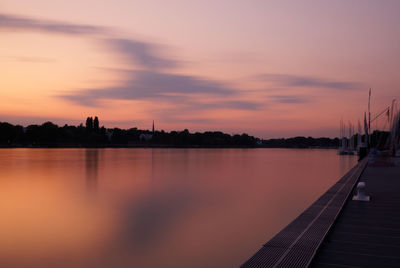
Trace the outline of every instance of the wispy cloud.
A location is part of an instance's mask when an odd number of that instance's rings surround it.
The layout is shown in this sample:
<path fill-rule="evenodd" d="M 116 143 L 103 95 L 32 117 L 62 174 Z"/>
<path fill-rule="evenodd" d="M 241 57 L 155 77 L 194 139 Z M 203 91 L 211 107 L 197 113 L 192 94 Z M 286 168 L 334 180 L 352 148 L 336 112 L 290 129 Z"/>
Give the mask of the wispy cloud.
<path fill-rule="evenodd" d="M 229 109 L 238 110 L 257 110 L 261 109 L 265 105 L 262 103 L 251 101 L 229 100 L 219 100 L 211 102 L 199 102 L 193 98 L 186 98 L 183 106 L 183 110 L 188 111 L 195 113 L 196 111 L 211 110 Z M 177 111 L 173 111 L 173 113 L 175 112 Z"/>
<path fill-rule="evenodd" d="M 104 40 L 104 42 L 107 48 L 111 49 L 114 53 L 118 53 L 122 55 L 124 59 L 134 64 L 139 64 L 141 67 L 150 69 L 171 68 L 175 67 L 179 64 L 176 61 L 160 56 L 158 52 L 159 48 L 158 45 L 136 40 L 128 39 L 111 38 Z"/>
<path fill-rule="evenodd" d="M 361 83 L 346 81 L 334 81 L 322 78 L 317 77 L 303 76 L 292 75 L 286 74 L 261 74 L 255 78 L 268 82 L 272 82 L 277 84 L 281 86 L 294 87 L 306 87 L 325 88 L 343 90 L 351 90 L 358 89 L 362 87 Z"/>
<path fill-rule="evenodd" d="M 98 106 L 109 100 L 150 100 L 174 105 L 187 112 L 194 112 L 201 110 L 229 109 L 248 110 L 255 110 L 261 107 L 260 103 L 235 99 L 238 95 L 238 91 L 232 87 L 221 82 L 192 75 L 186 75 L 171 73 L 171 69 L 175 68 L 180 64 L 176 60 L 163 56 L 161 52 L 161 45 L 141 40 L 122 38 L 116 38 L 114 32 L 107 28 L 99 26 L 76 24 L 4 14 L 0 14 L 0 30 L 54 33 L 78 36 L 95 40 L 115 56 L 121 56 L 122 60 L 128 62 L 132 69 L 120 71 L 126 80 L 115 87 L 85 89 L 71 93 L 65 93 L 57 97 L 85 106 Z M 44 59 L 32 57 L 19 57 L 15 60 L 38 62 Z M 212 102 L 201 101 L 201 97 L 212 97 Z M 113 70 L 119 72 L 119 68 Z"/>
<path fill-rule="evenodd" d="M 105 99 L 141 100 L 142 99 L 165 100 L 175 99 L 179 102 L 179 97 L 183 98 L 186 95 L 198 95 L 202 94 L 217 95 L 221 96 L 235 94 L 233 90 L 219 82 L 209 80 L 187 75 L 183 75 L 162 73 L 156 71 L 141 70 L 131 71 L 130 75 L 131 79 L 127 81 L 122 85 L 118 87 L 114 87 L 83 90 L 77 93 L 63 95 L 59 97 L 84 105 L 88 105 L 93 106 L 98 105 L 98 100 Z"/>
<path fill-rule="evenodd" d="M 0 14 L 0 30 L 17 31 L 30 31 L 43 32 L 64 34 L 77 35 L 82 35 L 103 34 L 109 31 L 103 27 L 89 25 L 75 24 L 60 22 L 49 20 L 45 20 L 30 18 L 19 16 L 14 15 Z"/>
<path fill-rule="evenodd" d="M 148 100 L 173 105 L 173 107 L 163 112 L 171 115 L 181 114 L 192 115 L 207 110 L 219 110 L 223 109 L 240 110 L 259 110 L 265 105 L 259 102 L 233 99 L 239 97 L 239 92 L 222 83 L 192 76 L 160 73 L 155 71 L 131 71 L 130 76 L 133 79 L 126 81 L 124 85 L 117 87 L 90 89 L 83 90 L 72 94 L 65 94 L 58 97 L 62 98 L 84 106 L 100 106 L 110 100 Z M 207 101 L 201 100 L 206 97 Z M 212 101 L 209 100 L 211 96 Z"/>
<path fill-rule="evenodd" d="M 43 32 L 51 34 L 61 34 L 83 36 L 96 38 L 101 37 L 95 41 L 99 41 L 104 47 L 112 51 L 112 53 L 122 55 L 124 60 L 128 60 L 132 63 L 137 64 L 145 68 L 170 68 L 176 66 L 177 62 L 159 55 L 159 45 L 147 41 L 113 37 L 115 32 L 116 31 L 106 27 L 80 24 L 75 24 L 50 20 L 23 17 L 14 15 L 0 14 L 0 30 L 12 31 L 15 32 L 20 31 L 39 32 Z"/>
<path fill-rule="evenodd" d="M 11 60 L 19 62 L 34 63 L 48 63 L 57 62 L 57 60 L 52 58 L 42 57 L 21 56 L 15 56 L 13 57 L 9 57 Z"/>
<path fill-rule="evenodd" d="M 207 123 L 208 125 L 213 124 L 217 126 L 224 120 L 220 119 L 210 118 L 206 113 L 209 112 L 224 110 L 247 111 L 254 111 L 259 110 L 266 106 L 264 103 L 255 102 L 253 101 L 221 100 L 217 100 L 213 102 L 200 102 L 193 98 L 184 98 L 180 103 L 176 102 L 173 108 L 167 109 L 156 109 L 152 110 L 152 113 L 155 114 L 158 119 L 165 123 L 190 123 L 195 124 L 199 123 L 202 124 Z M 232 119 L 233 121 L 236 119 Z"/>
<path fill-rule="evenodd" d="M 258 102 L 250 101 L 244 101 L 233 100 L 229 101 L 223 101 L 219 103 L 216 103 L 215 102 L 214 107 L 230 109 L 243 110 L 258 110 L 265 106 L 264 104 Z"/>
<path fill-rule="evenodd" d="M 270 96 L 270 100 L 271 100 L 274 102 L 280 103 L 295 104 L 306 103 L 310 101 L 310 96 L 307 96 L 307 98 L 304 96 L 285 95 L 284 95 L 277 95 L 273 96 Z"/>

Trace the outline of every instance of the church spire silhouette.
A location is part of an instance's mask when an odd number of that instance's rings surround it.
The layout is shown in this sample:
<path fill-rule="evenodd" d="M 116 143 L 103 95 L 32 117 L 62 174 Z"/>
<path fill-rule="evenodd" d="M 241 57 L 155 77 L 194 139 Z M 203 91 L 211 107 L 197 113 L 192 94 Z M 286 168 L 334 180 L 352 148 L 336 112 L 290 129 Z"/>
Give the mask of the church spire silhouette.
<path fill-rule="evenodd" d="M 154 121 L 153 119 L 152 131 L 153 135 L 155 131 L 154 125 Z"/>

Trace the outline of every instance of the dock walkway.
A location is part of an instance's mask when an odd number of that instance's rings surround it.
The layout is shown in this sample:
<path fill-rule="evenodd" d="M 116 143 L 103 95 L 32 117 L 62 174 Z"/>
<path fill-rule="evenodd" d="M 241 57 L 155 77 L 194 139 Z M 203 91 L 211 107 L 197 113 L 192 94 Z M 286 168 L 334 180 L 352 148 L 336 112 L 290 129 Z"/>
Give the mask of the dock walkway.
<path fill-rule="evenodd" d="M 344 206 L 340 215 L 334 224 L 326 239 L 324 240 L 313 261 L 311 267 L 400 267 L 400 166 L 387 166 L 383 167 L 375 166 L 368 166 L 360 177 L 360 181 L 366 182 L 365 192 L 371 197 L 371 202 L 353 201 L 349 200 Z"/>
<path fill-rule="evenodd" d="M 364 169 L 367 163 L 366 159 L 360 162 L 346 174 L 324 194 L 285 228 L 269 241 L 253 256 L 240 267 L 244 268 L 273 267 L 308 267 L 325 237 L 332 226 L 341 210 Z M 320 259 L 324 262 L 325 258 Z"/>

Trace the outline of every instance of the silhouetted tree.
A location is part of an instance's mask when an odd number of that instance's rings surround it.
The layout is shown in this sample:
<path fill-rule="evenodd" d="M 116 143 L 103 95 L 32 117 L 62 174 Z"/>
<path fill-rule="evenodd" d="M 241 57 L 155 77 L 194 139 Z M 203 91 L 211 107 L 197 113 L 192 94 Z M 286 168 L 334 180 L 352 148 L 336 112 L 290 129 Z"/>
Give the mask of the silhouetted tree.
<path fill-rule="evenodd" d="M 293 137 L 295 138 L 288 138 L 264 140 L 263 139 L 262 143 L 264 147 L 277 148 L 299 148 L 320 147 L 331 148 L 338 147 L 339 145 L 339 139 L 337 138 L 333 139 L 327 138 L 297 137 Z"/>
<path fill-rule="evenodd" d="M 16 136 L 16 131 L 15 127 L 11 124 L 7 123 L 0 123 L 0 143 L 3 144 L 11 144 L 15 138 Z"/>
<path fill-rule="evenodd" d="M 44 144 L 51 144 L 55 143 L 59 141 L 59 127 L 51 122 L 44 122 L 39 128 L 39 141 Z"/>
<path fill-rule="evenodd" d="M 127 129 L 121 129 L 117 128 L 113 129 L 100 128 L 98 117 L 87 117 L 86 122 L 86 127 L 82 124 L 75 126 L 65 125 L 60 127 L 50 122 L 47 122 L 41 125 L 30 125 L 25 128 L 7 123 L 0 123 L 0 145 L 4 147 L 24 145 L 60 147 L 79 146 L 101 147 L 106 146 L 162 146 L 185 147 L 252 147 L 256 146 L 256 139 L 246 134 L 232 136 L 219 131 L 210 131 L 202 133 L 198 132 L 194 133 L 190 133 L 188 129 L 181 131 L 170 131 L 172 132 L 158 131 L 154 132 L 151 140 L 142 143 L 139 138 L 141 134 L 151 134 L 152 132 L 148 130 L 140 130 L 136 128 Z M 290 145 L 300 143 L 308 145 L 315 142 L 311 142 L 309 138 L 301 138 L 305 140 L 296 140 Z M 326 142 L 332 141 L 329 138 Z"/>
<path fill-rule="evenodd" d="M 97 132 L 99 131 L 99 120 L 97 116 L 94 118 L 93 125 L 94 131 Z"/>
<path fill-rule="evenodd" d="M 93 129 L 93 118 L 91 117 L 87 117 L 86 124 L 86 128 L 87 132 L 91 133 Z"/>

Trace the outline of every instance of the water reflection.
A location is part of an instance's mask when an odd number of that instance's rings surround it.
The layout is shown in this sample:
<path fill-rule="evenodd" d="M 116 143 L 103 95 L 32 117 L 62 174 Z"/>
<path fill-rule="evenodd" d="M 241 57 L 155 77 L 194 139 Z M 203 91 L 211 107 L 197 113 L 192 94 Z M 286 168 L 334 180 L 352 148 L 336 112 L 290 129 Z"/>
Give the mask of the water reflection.
<path fill-rule="evenodd" d="M 349 167 L 352 167 L 355 163 L 358 156 L 352 155 L 340 155 L 338 156 L 340 160 L 339 162 L 338 160 L 339 170 L 340 168 L 340 173 L 342 174 L 346 173 L 349 169 Z"/>
<path fill-rule="evenodd" d="M 135 200 L 125 206 L 123 212 L 123 216 L 121 232 L 122 242 L 123 246 L 132 248 L 136 251 L 145 251 L 149 250 L 167 235 L 171 227 L 175 226 L 180 220 L 185 218 L 185 216 L 190 210 L 195 208 L 196 196 L 185 189 L 175 189 L 174 191 L 156 192 L 152 192 L 138 200 Z"/>
<path fill-rule="evenodd" d="M 300 213 L 354 165 L 356 158 L 338 156 L 334 150 L 232 149 L 77 149 L 10 150 L 0 150 L 0 267 L 43 267 L 51 261 L 54 267 L 192 267 L 237 267 L 251 255 L 264 243 Z M 96 198 L 87 200 L 88 193 L 95 193 Z"/>
<path fill-rule="evenodd" d="M 88 192 L 93 193 L 91 192 L 96 192 L 98 186 L 99 154 L 99 150 L 101 149 L 95 148 L 88 148 L 86 149 L 85 150 L 85 159 L 86 181 L 86 187 L 88 191 Z"/>

